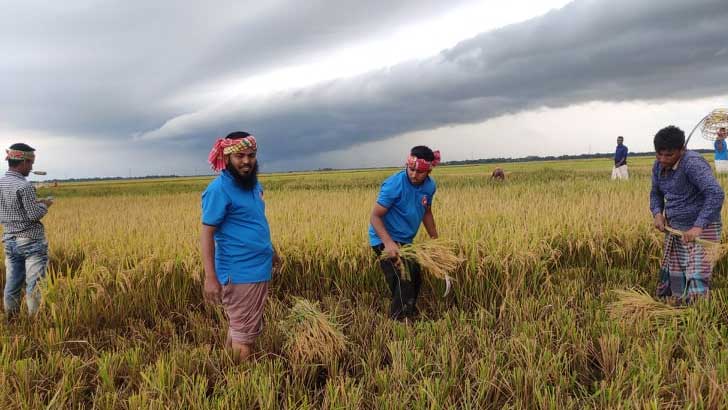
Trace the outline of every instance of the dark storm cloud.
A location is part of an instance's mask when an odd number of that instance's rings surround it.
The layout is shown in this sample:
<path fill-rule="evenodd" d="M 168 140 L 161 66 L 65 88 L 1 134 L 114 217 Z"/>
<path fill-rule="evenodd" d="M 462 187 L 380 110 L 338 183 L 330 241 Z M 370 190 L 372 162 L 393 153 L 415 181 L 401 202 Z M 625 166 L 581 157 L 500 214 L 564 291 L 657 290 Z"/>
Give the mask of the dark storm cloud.
<path fill-rule="evenodd" d="M 20 129 L 37 129 L 52 134 L 94 137 L 127 138 L 132 134 L 159 127 L 172 117 L 202 108 L 193 101 L 180 104 L 174 100 L 187 89 L 261 73 L 273 68 L 306 61 L 330 50 L 370 37 L 382 36 L 394 27 L 434 16 L 469 1 L 406 0 L 394 2 L 379 0 L 365 1 L 218 1 L 180 1 L 126 2 L 88 1 L 50 2 L 29 0 L 22 2 L 0 2 L 0 53 L 0 123 Z"/>
<path fill-rule="evenodd" d="M 453 2 L 429 1 L 318 2 L 150 2 L 129 6 L 127 2 L 20 2 L 3 6 L 0 22 L 0 126 L 85 138 L 125 139 L 141 134 L 133 143 L 188 152 L 208 149 L 212 138 L 238 128 L 254 132 L 263 142 L 265 158 L 279 160 L 316 152 L 341 149 L 411 131 L 481 121 L 497 116 L 544 106 L 561 107 L 588 101 L 670 100 L 719 95 L 728 92 L 728 51 L 725 36 L 728 19 L 728 3 L 724 0 L 683 1 L 579 0 L 544 16 L 471 38 L 429 59 L 412 61 L 361 75 L 264 97 L 238 97 L 212 107 L 199 102 L 177 99 L 188 90 L 263 73 L 282 66 L 305 63 L 338 48 L 386 33 L 399 25 L 434 16 L 453 6 Z"/>
<path fill-rule="evenodd" d="M 722 0 L 684 1 L 680 0 L 637 2 L 629 0 L 588 0 L 576 2 L 542 17 L 477 36 L 426 60 L 409 62 L 349 79 L 334 81 L 260 100 L 239 99 L 226 102 L 224 110 L 210 109 L 175 118 L 159 129 L 145 135 L 149 138 L 193 140 L 205 135 L 205 146 L 210 137 L 233 129 L 246 128 L 268 141 L 267 155 L 278 159 L 316 152 L 343 149 L 364 142 L 386 138 L 405 132 L 457 124 L 479 122 L 496 116 L 545 106 L 560 107 L 588 101 L 661 100 L 685 99 L 718 95 L 728 92 L 728 55 L 725 35 L 728 24 L 728 2 Z"/>

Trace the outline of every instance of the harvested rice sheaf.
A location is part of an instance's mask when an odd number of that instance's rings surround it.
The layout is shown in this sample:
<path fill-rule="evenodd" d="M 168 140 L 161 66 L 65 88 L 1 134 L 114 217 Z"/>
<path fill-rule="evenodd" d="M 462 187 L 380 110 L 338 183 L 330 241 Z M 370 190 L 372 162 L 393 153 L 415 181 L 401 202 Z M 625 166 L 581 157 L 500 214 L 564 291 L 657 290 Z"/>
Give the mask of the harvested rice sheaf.
<path fill-rule="evenodd" d="M 305 299 L 297 299 L 286 318 L 279 323 L 286 340 L 283 349 L 291 364 L 293 370 L 300 375 L 306 376 L 315 373 L 319 367 L 328 368 L 338 360 L 344 353 L 347 347 L 347 340 L 335 318 L 328 314 L 322 312 L 319 308 L 317 303 L 313 303 Z"/>
<path fill-rule="evenodd" d="M 444 279 L 455 271 L 464 260 L 464 259 L 456 253 L 457 246 L 453 241 L 442 239 L 436 239 L 423 242 L 405 245 L 399 248 L 401 258 L 415 260 L 426 273 L 440 279 Z"/>
<path fill-rule="evenodd" d="M 673 306 L 667 304 L 656 300 L 647 292 L 644 289 L 636 288 L 625 290 L 615 290 L 611 291 L 616 295 L 616 300 L 609 305 L 608 310 L 612 319 L 622 321 L 628 321 L 634 323 L 640 320 L 647 320 L 656 324 L 669 322 L 676 318 L 682 317 L 687 312 L 685 308 Z"/>
<path fill-rule="evenodd" d="M 728 253 L 728 246 L 720 243 L 721 242 L 714 242 L 700 238 L 696 238 L 694 242 L 703 247 L 706 256 L 710 263 L 715 264 L 723 257 Z M 684 234 L 683 232 L 668 226 L 664 228 L 670 233 L 678 236 L 682 238 Z"/>

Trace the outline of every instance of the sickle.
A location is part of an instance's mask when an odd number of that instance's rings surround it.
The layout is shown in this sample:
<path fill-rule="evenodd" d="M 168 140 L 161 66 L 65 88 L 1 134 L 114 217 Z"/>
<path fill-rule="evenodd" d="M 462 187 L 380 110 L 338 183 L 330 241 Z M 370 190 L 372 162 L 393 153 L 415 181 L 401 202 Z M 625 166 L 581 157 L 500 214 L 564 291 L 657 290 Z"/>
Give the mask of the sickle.
<path fill-rule="evenodd" d="M 445 277 L 446 288 L 444 293 L 442 297 L 446 297 L 450 292 L 451 291 L 453 278 L 446 274 Z"/>

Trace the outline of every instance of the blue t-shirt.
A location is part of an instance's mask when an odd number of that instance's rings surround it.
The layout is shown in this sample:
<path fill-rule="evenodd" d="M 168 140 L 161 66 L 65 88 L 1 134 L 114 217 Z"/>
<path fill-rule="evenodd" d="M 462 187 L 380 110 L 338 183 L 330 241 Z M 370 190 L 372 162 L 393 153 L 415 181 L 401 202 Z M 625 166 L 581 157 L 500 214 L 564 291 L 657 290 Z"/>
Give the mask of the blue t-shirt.
<path fill-rule="evenodd" d="M 624 144 L 620 145 L 617 145 L 614 158 L 615 165 L 626 165 L 627 163 L 628 149 Z"/>
<path fill-rule="evenodd" d="M 724 140 L 716 140 L 714 143 L 715 152 L 714 155 L 714 159 L 717 160 L 728 160 L 728 151 L 726 148 L 726 141 Z"/>
<path fill-rule="evenodd" d="M 431 206 L 436 189 L 435 181 L 429 177 L 420 185 L 416 186 L 411 183 L 405 169 L 387 178 L 382 184 L 377 200 L 378 204 L 388 209 L 388 212 L 384 215 L 383 220 L 386 230 L 394 241 L 402 243 L 412 243 L 422 221 L 427 208 Z M 370 246 L 383 244 L 370 223 L 369 230 Z"/>
<path fill-rule="evenodd" d="M 217 227 L 214 234 L 215 246 L 215 265 L 217 277 L 221 284 L 231 283 L 236 284 L 261 282 L 271 280 L 273 250 L 268 223 L 265 214 L 265 206 L 262 187 L 259 183 L 251 190 L 245 190 L 239 187 L 227 171 L 223 171 L 220 175 L 210 183 L 202 195 L 202 224 Z"/>

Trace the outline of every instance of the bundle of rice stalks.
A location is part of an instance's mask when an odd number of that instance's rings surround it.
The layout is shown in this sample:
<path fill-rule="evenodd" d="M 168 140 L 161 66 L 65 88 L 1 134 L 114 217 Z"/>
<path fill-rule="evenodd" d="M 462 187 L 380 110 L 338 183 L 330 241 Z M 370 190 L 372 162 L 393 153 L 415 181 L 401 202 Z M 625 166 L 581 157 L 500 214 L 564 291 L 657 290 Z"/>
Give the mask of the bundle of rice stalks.
<path fill-rule="evenodd" d="M 703 247 L 705 254 L 709 261 L 713 264 L 717 263 L 728 251 L 728 246 L 722 244 L 718 242 L 715 242 L 699 238 L 695 238 L 695 242 Z M 668 226 L 664 228 L 668 232 L 674 235 L 681 237 L 683 236 L 683 232 Z"/>
<path fill-rule="evenodd" d="M 413 260 L 417 262 L 425 272 L 439 279 L 446 279 L 450 273 L 454 272 L 465 259 L 455 252 L 456 248 L 456 244 L 452 241 L 441 239 L 435 239 L 424 242 L 413 244 L 403 245 L 399 250 L 401 258 L 408 260 Z"/>
<path fill-rule="evenodd" d="M 655 325 L 665 324 L 673 321 L 674 319 L 683 317 L 686 312 L 685 308 L 673 306 L 656 300 L 647 292 L 643 289 L 639 288 L 624 290 L 615 290 L 611 291 L 616 295 L 616 300 L 608 306 L 608 311 L 613 320 L 620 321 L 625 321 L 629 323 L 637 323 L 642 320 L 646 320 Z"/>
<path fill-rule="evenodd" d="M 293 373 L 308 380 L 316 377 L 322 369 L 330 370 L 342 356 L 346 350 L 348 342 L 339 325 L 332 316 L 324 313 L 318 308 L 318 303 L 313 303 L 305 299 L 297 299 L 287 317 L 278 324 L 286 339 L 283 349 L 291 365 Z"/>
<path fill-rule="evenodd" d="M 723 127 L 728 128 L 728 108 L 719 108 L 712 111 L 704 120 L 701 127 L 701 130 L 703 137 L 709 140 L 716 140 L 718 130 Z"/>
<path fill-rule="evenodd" d="M 407 263 L 403 263 L 403 260 L 412 260 L 418 263 L 423 271 L 439 279 L 444 279 L 446 283 L 446 288 L 443 297 L 448 295 L 452 287 L 452 282 L 454 279 L 449 274 L 454 272 L 465 259 L 455 252 L 456 244 L 452 241 L 441 239 L 435 239 L 420 243 L 403 245 L 399 250 L 400 258 L 395 262 L 405 280 L 411 279 Z M 381 258 L 386 259 L 388 255 L 382 254 Z"/>

